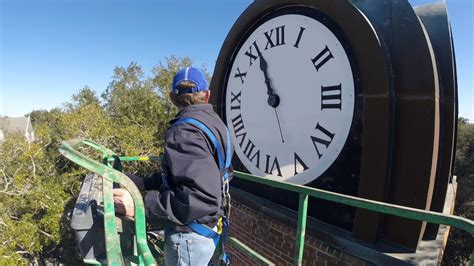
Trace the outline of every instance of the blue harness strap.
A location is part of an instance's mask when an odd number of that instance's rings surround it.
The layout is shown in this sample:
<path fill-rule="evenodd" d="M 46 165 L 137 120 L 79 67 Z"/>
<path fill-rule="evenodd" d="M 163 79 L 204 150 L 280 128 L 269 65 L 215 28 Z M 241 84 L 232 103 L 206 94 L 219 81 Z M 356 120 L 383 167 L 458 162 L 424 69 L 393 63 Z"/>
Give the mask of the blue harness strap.
<path fill-rule="evenodd" d="M 208 127 L 198 120 L 193 118 L 181 118 L 172 125 L 179 125 L 184 123 L 188 123 L 196 126 L 201 129 L 212 142 L 217 151 L 219 168 L 220 169 L 223 181 L 223 196 L 229 191 L 225 191 L 226 187 L 228 189 L 229 170 L 231 163 L 231 147 L 230 136 L 228 128 L 226 126 L 226 137 L 227 143 L 225 151 L 222 149 L 220 144 L 216 137 Z M 230 260 L 225 251 L 224 247 L 224 243 L 227 237 L 227 228 L 229 224 L 229 221 L 225 215 L 222 220 L 222 229 L 219 235 L 218 231 L 198 222 L 193 222 L 187 225 L 190 228 L 197 233 L 208 238 L 212 238 L 215 245 L 218 249 L 220 257 L 226 264 L 230 264 Z M 225 160 L 222 152 L 226 153 Z"/>

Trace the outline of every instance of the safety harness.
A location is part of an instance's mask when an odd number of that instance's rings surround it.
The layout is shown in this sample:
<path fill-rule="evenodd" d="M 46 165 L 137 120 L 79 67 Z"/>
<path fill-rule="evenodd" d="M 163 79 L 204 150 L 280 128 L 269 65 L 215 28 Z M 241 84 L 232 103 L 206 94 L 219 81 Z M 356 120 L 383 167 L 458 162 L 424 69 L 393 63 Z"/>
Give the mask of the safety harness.
<path fill-rule="evenodd" d="M 217 225 L 213 228 L 207 226 L 196 221 L 189 224 L 187 226 L 197 233 L 208 238 L 212 238 L 216 247 L 220 259 L 226 264 L 230 264 L 230 259 L 227 255 L 224 248 L 224 243 L 227 237 L 227 230 L 229 225 L 230 209 L 230 199 L 229 186 L 230 176 L 229 176 L 231 161 L 231 146 L 229 130 L 226 128 L 227 146 L 225 150 L 222 149 L 220 144 L 216 137 L 208 127 L 198 120 L 193 118 L 180 118 L 172 125 L 179 125 L 185 123 L 191 124 L 202 130 L 212 142 L 217 152 L 219 167 L 222 179 L 222 195 L 223 199 L 222 206 L 224 212 L 223 216 L 219 218 Z M 222 152 L 223 150 L 225 154 L 225 158 Z"/>

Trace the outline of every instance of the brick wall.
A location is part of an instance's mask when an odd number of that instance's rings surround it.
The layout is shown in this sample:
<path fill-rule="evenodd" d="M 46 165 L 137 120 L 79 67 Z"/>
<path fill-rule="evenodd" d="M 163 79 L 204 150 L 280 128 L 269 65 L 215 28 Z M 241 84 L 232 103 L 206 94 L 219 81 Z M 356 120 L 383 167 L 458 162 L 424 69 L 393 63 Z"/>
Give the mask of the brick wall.
<path fill-rule="evenodd" d="M 296 222 L 292 225 L 287 224 L 267 215 L 262 212 L 236 200 L 233 200 L 232 204 L 231 223 L 229 235 L 236 238 L 277 265 L 292 265 L 295 250 L 296 230 Z M 303 265 L 371 265 L 371 263 L 346 253 L 317 239 L 313 236 L 307 234 L 305 238 L 305 244 L 303 260 Z M 233 265 L 257 265 L 258 263 L 229 245 L 227 249 L 231 257 Z"/>

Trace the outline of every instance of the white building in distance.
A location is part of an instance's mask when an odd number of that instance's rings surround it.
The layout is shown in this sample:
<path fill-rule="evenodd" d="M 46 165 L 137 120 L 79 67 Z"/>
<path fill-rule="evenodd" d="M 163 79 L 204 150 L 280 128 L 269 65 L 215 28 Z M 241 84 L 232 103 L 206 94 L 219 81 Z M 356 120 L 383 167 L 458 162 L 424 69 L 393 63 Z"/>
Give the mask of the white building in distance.
<path fill-rule="evenodd" d="M 0 142 L 3 142 L 6 136 L 13 133 L 19 133 L 23 134 L 28 141 L 31 142 L 35 140 L 33 125 L 32 127 L 30 116 L 26 117 L 0 117 Z"/>

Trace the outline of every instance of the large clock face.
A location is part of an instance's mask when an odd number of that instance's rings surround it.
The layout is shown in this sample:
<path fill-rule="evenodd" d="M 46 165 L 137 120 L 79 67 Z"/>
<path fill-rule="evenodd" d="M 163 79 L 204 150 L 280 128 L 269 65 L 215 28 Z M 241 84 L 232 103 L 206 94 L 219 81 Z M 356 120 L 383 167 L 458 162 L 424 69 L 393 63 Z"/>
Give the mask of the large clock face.
<path fill-rule="evenodd" d="M 344 146 L 350 131 L 354 111 L 355 87 L 353 66 L 349 44 L 342 33 L 329 17 L 316 10 L 301 8 L 286 8 L 263 19 L 252 28 L 241 42 L 234 54 L 225 85 L 225 115 L 235 146 L 236 154 L 248 170 L 253 174 L 276 180 L 302 184 L 307 184 L 320 176 L 334 163 Z"/>

